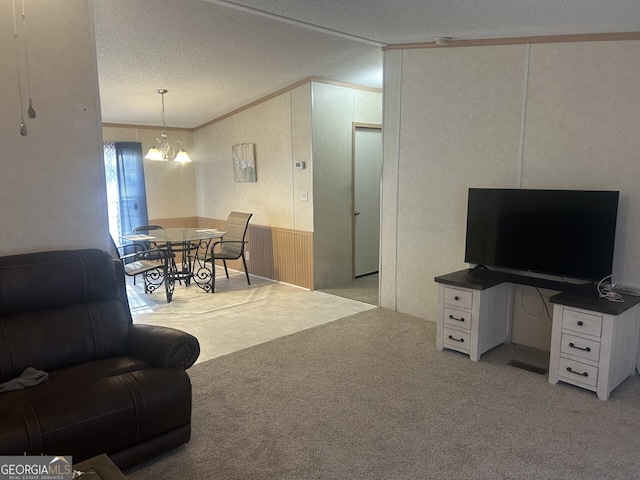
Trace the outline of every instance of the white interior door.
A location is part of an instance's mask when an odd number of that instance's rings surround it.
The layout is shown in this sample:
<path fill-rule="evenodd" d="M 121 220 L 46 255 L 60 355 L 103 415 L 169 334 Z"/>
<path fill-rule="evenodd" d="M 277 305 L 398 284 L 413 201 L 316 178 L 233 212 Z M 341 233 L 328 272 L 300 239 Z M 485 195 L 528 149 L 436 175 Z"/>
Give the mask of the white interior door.
<path fill-rule="evenodd" d="M 353 191 L 354 215 L 353 241 L 354 255 L 354 276 L 359 276 L 377 272 L 379 267 L 380 211 L 380 193 L 382 150 L 382 135 L 381 128 L 356 127 L 354 133 L 354 168 Z"/>

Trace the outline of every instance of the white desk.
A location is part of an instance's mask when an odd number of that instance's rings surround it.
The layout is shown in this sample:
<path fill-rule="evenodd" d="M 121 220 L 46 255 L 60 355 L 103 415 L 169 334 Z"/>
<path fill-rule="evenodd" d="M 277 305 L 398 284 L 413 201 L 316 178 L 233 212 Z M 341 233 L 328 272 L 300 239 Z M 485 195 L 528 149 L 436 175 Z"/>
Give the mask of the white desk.
<path fill-rule="evenodd" d="M 613 389 L 635 371 L 638 354 L 640 297 L 627 296 L 624 303 L 610 302 L 602 298 L 564 293 L 549 297 L 554 306 L 549 373 L 549 382 L 554 384 L 560 381 L 572 384 L 596 392 L 600 399 L 606 400 Z M 483 353 L 510 340 L 510 333 L 513 284 L 504 282 L 473 277 L 466 269 L 434 278 L 439 285 L 439 294 L 436 345 L 437 350 L 450 349 L 465 353 L 474 361 L 478 361 Z"/>

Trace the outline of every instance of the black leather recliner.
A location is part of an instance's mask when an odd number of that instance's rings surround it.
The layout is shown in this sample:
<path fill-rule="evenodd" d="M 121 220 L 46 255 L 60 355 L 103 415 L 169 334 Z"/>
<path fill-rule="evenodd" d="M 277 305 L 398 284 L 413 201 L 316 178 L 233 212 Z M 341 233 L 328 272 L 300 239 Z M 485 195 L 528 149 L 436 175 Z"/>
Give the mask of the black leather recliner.
<path fill-rule="evenodd" d="M 0 455 L 72 455 L 75 463 L 104 452 L 121 468 L 126 468 L 190 441 L 191 427 L 191 382 L 185 370 L 195 362 L 201 350 L 196 337 L 175 329 L 133 323 L 126 295 L 122 263 L 103 251 L 89 249 L 46 252 L 0 257 L 0 384 L 15 380 L 29 367 L 48 373 L 48 379 L 32 387 L 0 393 Z"/>

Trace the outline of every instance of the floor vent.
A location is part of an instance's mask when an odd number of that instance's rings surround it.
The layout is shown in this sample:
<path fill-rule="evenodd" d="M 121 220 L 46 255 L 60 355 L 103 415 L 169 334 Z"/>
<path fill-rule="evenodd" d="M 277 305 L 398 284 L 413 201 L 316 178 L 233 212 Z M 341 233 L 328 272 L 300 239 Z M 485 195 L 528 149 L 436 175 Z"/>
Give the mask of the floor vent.
<path fill-rule="evenodd" d="M 547 370 L 538 366 L 533 365 L 529 364 L 516 360 L 510 360 L 507 364 L 511 366 L 529 371 L 535 373 L 543 375 L 547 373 Z"/>

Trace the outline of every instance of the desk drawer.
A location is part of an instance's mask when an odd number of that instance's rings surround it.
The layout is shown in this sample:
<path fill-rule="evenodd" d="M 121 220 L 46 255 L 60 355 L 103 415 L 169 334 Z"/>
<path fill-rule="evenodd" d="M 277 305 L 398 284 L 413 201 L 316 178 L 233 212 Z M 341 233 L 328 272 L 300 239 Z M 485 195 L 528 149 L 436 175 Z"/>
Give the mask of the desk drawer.
<path fill-rule="evenodd" d="M 467 330 L 471 329 L 472 314 L 470 311 L 458 310 L 453 308 L 445 307 L 444 310 L 444 321 L 445 325 L 449 325 L 453 326 L 457 328 L 462 328 Z"/>
<path fill-rule="evenodd" d="M 576 361 L 561 357 L 559 364 L 559 378 L 568 380 L 572 383 L 577 382 L 592 387 L 596 387 L 597 383 L 598 367 L 589 365 Z"/>
<path fill-rule="evenodd" d="M 470 350 L 470 342 L 471 338 L 470 333 L 465 332 L 445 327 L 443 330 L 443 343 L 446 348 L 450 348 L 468 354 Z"/>
<path fill-rule="evenodd" d="M 562 333 L 561 340 L 561 354 L 566 354 L 586 359 L 595 362 L 599 362 L 600 344 L 598 341 L 586 339 L 566 333 Z"/>
<path fill-rule="evenodd" d="M 565 307 L 563 314 L 562 326 L 563 330 L 569 330 L 597 337 L 601 337 L 602 321 L 602 316 L 600 315 L 587 313 L 579 310 L 570 309 Z"/>
<path fill-rule="evenodd" d="M 444 294 L 444 304 L 454 306 L 461 308 L 471 309 L 473 300 L 473 292 L 469 290 L 458 289 L 449 287 L 445 287 Z"/>

